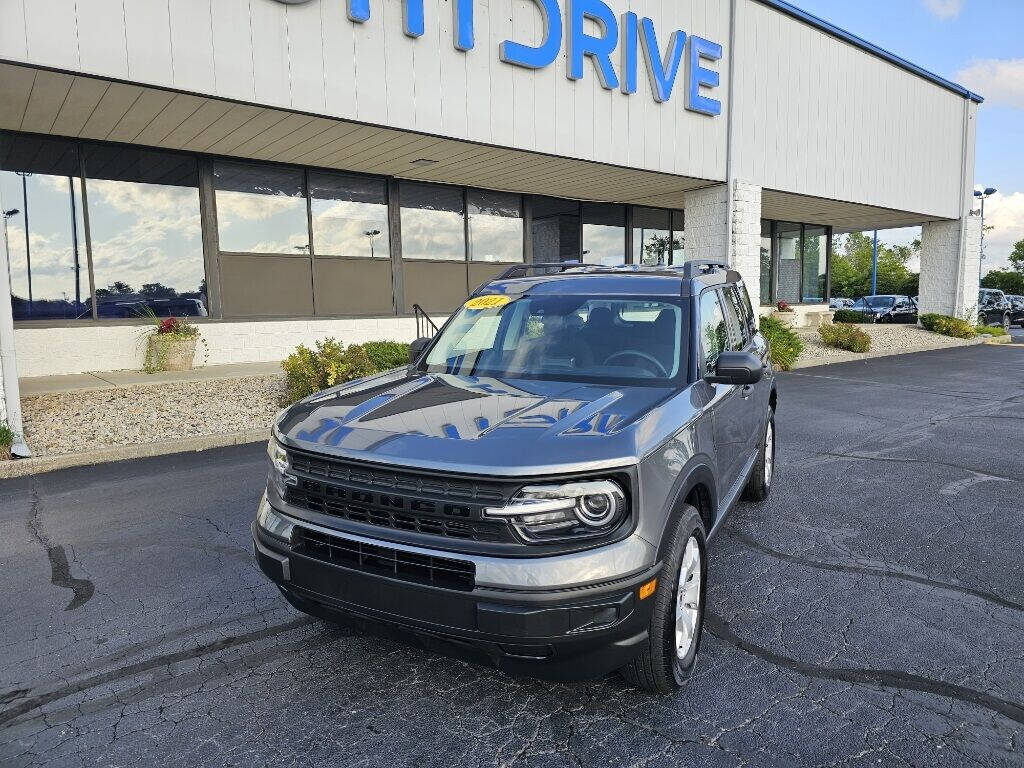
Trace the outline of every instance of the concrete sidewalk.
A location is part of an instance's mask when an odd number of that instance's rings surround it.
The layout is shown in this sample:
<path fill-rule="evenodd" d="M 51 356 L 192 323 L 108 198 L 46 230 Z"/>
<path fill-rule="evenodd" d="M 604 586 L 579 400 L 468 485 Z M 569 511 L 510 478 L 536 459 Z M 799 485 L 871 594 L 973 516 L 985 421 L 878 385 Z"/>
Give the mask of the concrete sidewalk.
<path fill-rule="evenodd" d="M 254 362 L 208 366 L 181 372 L 161 372 L 150 374 L 140 371 L 124 371 L 102 372 L 54 376 L 28 377 L 19 379 L 22 397 L 63 392 L 111 389 L 126 386 L 164 384 L 174 382 L 233 379 L 246 377 L 271 375 L 282 372 L 281 362 Z"/>

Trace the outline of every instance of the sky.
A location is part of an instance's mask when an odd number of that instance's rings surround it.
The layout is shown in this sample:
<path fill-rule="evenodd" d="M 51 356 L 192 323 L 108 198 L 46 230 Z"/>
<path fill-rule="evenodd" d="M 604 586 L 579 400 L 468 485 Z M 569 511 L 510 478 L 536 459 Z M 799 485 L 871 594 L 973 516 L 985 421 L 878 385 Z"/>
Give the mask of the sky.
<path fill-rule="evenodd" d="M 794 4 L 930 71 L 966 86 L 986 99 L 979 112 L 975 188 L 995 187 L 1000 192 L 986 202 L 986 224 L 996 228 L 986 233 L 986 270 L 1006 267 L 1014 243 L 1024 239 L 1024 33 L 1024 0 L 833 0 L 794 0 Z M 919 229 L 891 231 L 882 237 L 890 242 L 904 242 L 919 236 Z"/>

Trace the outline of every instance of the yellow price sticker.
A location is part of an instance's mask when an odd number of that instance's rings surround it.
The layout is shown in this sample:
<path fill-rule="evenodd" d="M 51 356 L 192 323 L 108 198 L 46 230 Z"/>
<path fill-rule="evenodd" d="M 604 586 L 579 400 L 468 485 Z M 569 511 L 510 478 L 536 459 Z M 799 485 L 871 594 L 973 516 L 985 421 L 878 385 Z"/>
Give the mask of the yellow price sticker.
<path fill-rule="evenodd" d="M 464 304 L 465 308 L 471 310 L 478 310 L 499 308 L 504 306 L 513 301 L 511 297 L 504 295 L 486 295 L 476 297 L 471 299 Z"/>

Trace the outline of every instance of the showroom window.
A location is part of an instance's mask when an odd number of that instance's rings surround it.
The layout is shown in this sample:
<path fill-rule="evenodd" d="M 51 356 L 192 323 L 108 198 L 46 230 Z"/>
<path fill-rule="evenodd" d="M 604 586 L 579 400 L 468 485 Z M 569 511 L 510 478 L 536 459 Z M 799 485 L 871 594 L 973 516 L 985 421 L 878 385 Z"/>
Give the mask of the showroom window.
<path fill-rule="evenodd" d="M 402 253 L 403 259 L 451 261 L 464 261 L 466 257 L 463 189 L 459 187 L 411 182 L 402 182 L 400 186 Z"/>
<path fill-rule="evenodd" d="M 214 180 L 216 192 L 217 226 L 221 251 L 230 253 L 309 254 L 310 249 L 307 205 L 303 170 L 296 169 L 223 162 L 217 161 L 214 166 Z"/>
<path fill-rule="evenodd" d="M 351 174 L 309 171 L 309 186 L 314 253 L 319 256 L 332 256 L 386 258 L 390 257 L 390 245 L 386 183 L 385 179 Z"/>
<path fill-rule="evenodd" d="M 580 205 L 578 201 L 540 196 L 529 196 L 531 215 L 531 228 L 533 259 L 534 263 L 554 263 L 564 261 L 579 261 L 581 254 Z"/>
<path fill-rule="evenodd" d="M 633 263 L 648 266 L 665 266 L 683 262 L 684 238 L 683 212 L 652 208 L 634 207 L 632 214 L 632 247 Z"/>
<path fill-rule="evenodd" d="M 801 259 L 801 238 L 802 226 L 798 224 L 779 222 L 776 226 L 776 259 L 778 279 L 776 301 L 784 301 L 791 304 L 797 304 L 801 302 L 801 291 L 800 287 L 802 270 Z"/>
<path fill-rule="evenodd" d="M 622 205 L 595 203 L 583 203 L 582 208 L 582 234 L 583 262 L 588 264 L 617 265 L 624 263 L 626 207 Z"/>
<path fill-rule="evenodd" d="M 471 189 L 467 192 L 468 214 L 468 246 L 470 260 L 481 262 L 522 262 L 524 258 L 522 199 L 519 195 Z"/>
<path fill-rule="evenodd" d="M 772 240 L 773 222 L 766 220 L 762 220 L 761 225 L 760 256 L 760 304 L 765 305 L 770 304 L 773 291 L 772 284 L 773 277 Z"/>
<path fill-rule="evenodd" d="M 208 311 L 199 198 L 197 161 L 190 156 L 120 147 L 86 145 L 84 161 L 97 314 L 99 318 L 133 318 L 153 313 L 159 316 L 208 316 Z"/>
<path fill-rule="evenodd" d="M 72 320 L 92 317 L 83 213 L 78 145 L 60 140 L 0 133 L 0 207 L 8 248 L 14 320 L 51 319 Z"/>
<path fill-rule="evenodd" d="M 827 228 L 818 226 L 805 226 L 803 237 L 803 260 L 802 293 L 804 303 L 822 303 L 827 301 L 827 260 L 829 236 Z"/>
<path fill-rule="evenodd" d="M 760 300 L 763 306 L 782 301 L 792 304 L 808 304 L 823 303 L 829 300 L 829 271 L 830 267 L 832 228 L 798 223 L 763 220 L 761 243 L 761 277 Z"/>

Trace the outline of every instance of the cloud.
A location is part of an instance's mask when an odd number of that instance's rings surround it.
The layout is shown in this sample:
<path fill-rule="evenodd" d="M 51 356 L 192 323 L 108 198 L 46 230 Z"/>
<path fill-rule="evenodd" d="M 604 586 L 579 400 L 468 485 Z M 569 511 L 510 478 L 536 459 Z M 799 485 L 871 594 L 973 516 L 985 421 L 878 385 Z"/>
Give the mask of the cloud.
<path fill-rule="evenodd" d="M 987 103 L 998 104 L 1024 110 L 1024 58 L 1020 59 L 998 59 L 976 60 L 956 74 L 955 79 L 967 87 L 986 98 Z"/>
<path fill-rule="evenodd" d="M 1024 192 L 1014 192 L 1009 194 L 998 193 L 987 200 L 985 208 L 985 225 L 994 227 L 985 234 L 985 271 L 992 269 L 1008 269 L 1010 255 L 1016 242 L 1024 240 Z"/>
<path fill-rule="evenodd" d="M 943 19 L 949 18 L 953 18 L 959 15 L 963 7 L 964 0 L 923 0 L 923 4 L 930 12 Z"/>

